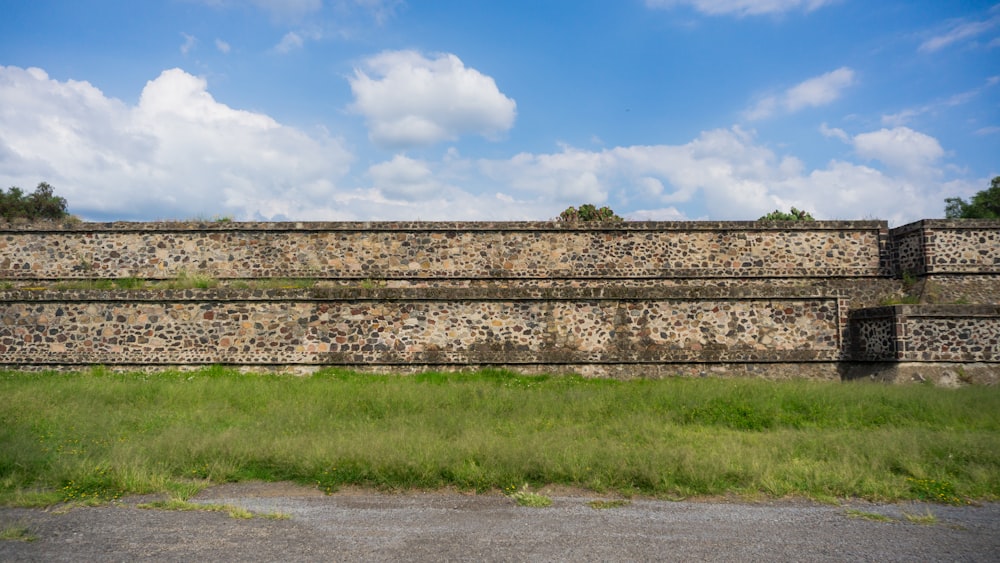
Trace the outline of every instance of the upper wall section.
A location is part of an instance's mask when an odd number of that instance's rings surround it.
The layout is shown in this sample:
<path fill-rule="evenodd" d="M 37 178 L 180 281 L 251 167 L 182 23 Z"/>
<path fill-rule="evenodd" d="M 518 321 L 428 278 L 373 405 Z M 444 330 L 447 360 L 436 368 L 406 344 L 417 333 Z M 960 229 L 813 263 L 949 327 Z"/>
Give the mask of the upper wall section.
<path fill-rule="evenodd" d="M 194 223 L 132 223 L 0 226 L 0 280 L 31 280 L 119 278 L 169 279 L 184 273 L 196 273 L 219 278 L 284 278 L 416 280 L 443 279 L 662 279 L 701 278 L 869 278 L 889 276 L 890 254 L 885 223 L 877 221 L 823 221 L 804 223 L 710 222 L 629 222 L 612 225 L 570 225 L 548 222 Z"/>
<path fill-rule="evenodd" d="M 923 220 L 893 229 L 891 234 L 894 245 L 893 253 L 898 272 L 921 276 L 937 274 L 1000 274 L 1000 220 L 964 220 Z"/>

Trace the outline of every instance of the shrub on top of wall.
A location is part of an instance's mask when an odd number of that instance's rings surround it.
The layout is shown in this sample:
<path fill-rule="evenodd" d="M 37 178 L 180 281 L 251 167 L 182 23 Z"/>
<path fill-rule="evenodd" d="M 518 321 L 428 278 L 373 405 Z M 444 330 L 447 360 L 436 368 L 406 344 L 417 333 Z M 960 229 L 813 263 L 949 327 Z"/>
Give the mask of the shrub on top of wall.
<path fill-rule="evenodd" d="M 591 204 L 583 204 L 578 209 L 572 206 L 569 207 L 559 215 L 559 221 L 570 223 L 585 222 L 621 222 L 624 220 L 619 216 L 610 208 L 606 206 L 599 208 Z"/>
<path fill-rule="evenodd" d="M 791 207 L 790 212 L 783 212 L 779 210 L 776 210 L 763 216 L 758 219 L 760 221 L 813 221 L 814 219 L 812 215 L 806 211 Z"/>

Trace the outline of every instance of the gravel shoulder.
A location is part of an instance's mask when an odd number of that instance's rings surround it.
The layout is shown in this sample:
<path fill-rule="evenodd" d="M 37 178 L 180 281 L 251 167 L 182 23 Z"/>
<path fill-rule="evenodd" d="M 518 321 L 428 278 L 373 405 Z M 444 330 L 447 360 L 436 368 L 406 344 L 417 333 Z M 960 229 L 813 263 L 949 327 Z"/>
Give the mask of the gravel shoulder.
<path fill-rule="evenodd" d="M 961 507 L 917 503 L 881 504 L 853 501 L 836 507 L 796 499 L 764 502 L 632 500 L 627 506 L 596 510 L 587 503 L 601 497 L 581 491 L 547 490 L 554 503 L 548 508 L 523 508 L 505 496 L 437 492 L 393 494 L 351 489 L 333 495 L 287 483 L 245 483 L 210 487 L 191 500 L 196 503 L 237 505 L 258 515 L 279 514 L 282 518 L 235 519 L 219 512 L 150 510 L 136 507 L 150 498 L 131 497 L 109 506 L 44 509 L 0 508 L 0 528 L 25 525 L 35 541 L 0 540 L 0 561 L 210 560 L 215 561 L 598 561 L 653 560 L 776 561 L 1000 561 L 1000 503 Z M 929 513 L 937 520 L 929 525 L 910 522 L 905 516 Z M 886 515 L 892 521 L 878 521 L 861 515 Z"/>

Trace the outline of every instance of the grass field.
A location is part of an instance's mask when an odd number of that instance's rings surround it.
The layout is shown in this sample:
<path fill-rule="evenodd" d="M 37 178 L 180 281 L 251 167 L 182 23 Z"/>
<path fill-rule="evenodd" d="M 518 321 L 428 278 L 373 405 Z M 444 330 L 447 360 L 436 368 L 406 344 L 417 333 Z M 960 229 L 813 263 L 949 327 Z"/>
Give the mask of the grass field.
<path fill-rule="evenodd" d="M 1000 388 L 970 387 L 952 390 L 923 386 L 684 378 L 623 382 L 565 377 L 529 377 L 501 371 L 380 377 L 329 370 L 309 377 L 243 375 L 218 367 L 192 373 L 116 374 L 97 369 L 77 374 L 0 373 L 0 504 L 41 505 L 63 502 L 105 502 L 130 493 L 166 492 L 182 500 L 210 483 L 255 479 L 299 481 L 331 492 L 346 484 L 396 489 L 457 487 L 464 490 L 495 491 L 559 484 L 621 494 L 675 498 L 695 495 L 800 496 L 829 501 L 850 496 L 878 500 L 922 499 L 950 503 L 1000 498 Z"/>

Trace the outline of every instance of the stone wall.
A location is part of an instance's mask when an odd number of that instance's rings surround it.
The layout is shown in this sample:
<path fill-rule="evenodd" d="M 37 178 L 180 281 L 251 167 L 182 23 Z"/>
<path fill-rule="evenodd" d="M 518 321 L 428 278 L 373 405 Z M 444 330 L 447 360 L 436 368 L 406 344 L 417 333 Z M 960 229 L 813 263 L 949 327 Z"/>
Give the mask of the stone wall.
<path fill-rule="evenodd" d="M 883 222 L 832 222 L 798 223 L 708 222 L 567 225 L 556 223 L 128 223 L 0 227 L 0 336 L 0 364 L 8 367 L 108 365 L 129 366 L 189 366 L 219 363 L 254 367 L 339 365 L 374 370 L 504 365 L 528 371 L 570 371 L 616 377 L 711 373 L 780 374 L 839 377 L 851 361 L 883 366 L 901 362 L 977 362 L 1000 367 L 996 308 L 918 310 L 902 308 L 864 309 L 914 289 L 967 302 L 996 304 L 1000 287 L 999 222 L 924 221 L 889 231 Z M 188 273 L 222 280 L 220 289 L 102 291 L 58 288 L 57 281 L 133 278 L 167 280 Z M 239 282 L 263 278 L 308 278 L 316 282 L 307 289 L 239 289 Z"/>
<path fill-rule="evenodd" d="M 892 235 L 897 270 L 915 275 L 938 274 L 1000 274 L 1000 228 L 997 220 L 923 220 L 893 229 Z"/>
<path fill-rule="evenodd" d="M 641 289 L 628 292 L 628 297 L 586 289 L 560 291 L 558 298 L 507 291 L 386 289 L 356 291 L 232 291 L 194 290 L 163 292 L 132 291 L 97 295 L 93 292 L 62 292 L 57 295 L 27 291 L 8 291 L 0 295 L 6 304 L 0 320 L 0 364 L 212 364 L 391 365 L 422 364 L 454 366 L 473 364 L 642 364 L 701 362 L 774 362 L 833 361 L 840 359 L 842 334 L 837 298 L 777 293 L 769 298 L 755 298 L 739 292 L 717 291 L 696 298 Z"/>
<path fill-rule="evenodd" d="M 768 224 L 749 222 L 632 222 L 613 225 L 571 226 L 555 223 L 131 223 L 30 226 L 0 229 L 0 280 L 34 280 L 138 277 L 146 279 L 166 279 L 192 271 L 217 278 L 286 278 L 411 280 L 628 279 L 737 278 L 874 278 L 885 275 L 888 258 L 884 223 L 871 221 Z"/>
<path fill-rule="evenodd" d="M 850 313 L 850 358 L 859 361 L 961 362 L 985 362 L 1000 361 L 1000 306 L 988 305 L 898 305 L 857 310 Z"/>

